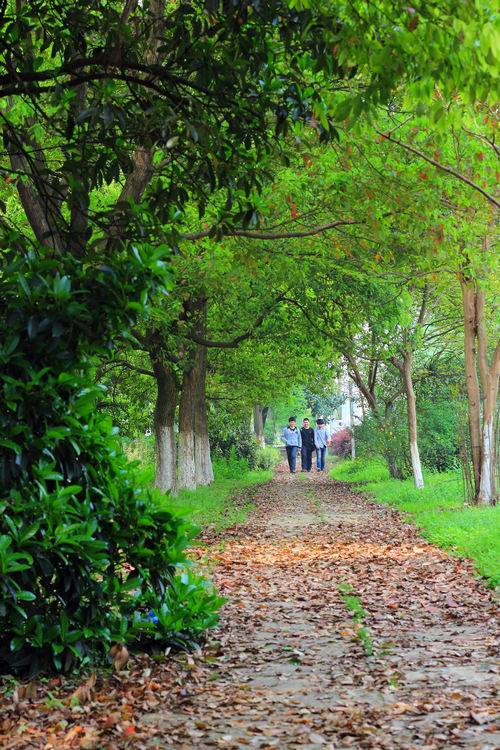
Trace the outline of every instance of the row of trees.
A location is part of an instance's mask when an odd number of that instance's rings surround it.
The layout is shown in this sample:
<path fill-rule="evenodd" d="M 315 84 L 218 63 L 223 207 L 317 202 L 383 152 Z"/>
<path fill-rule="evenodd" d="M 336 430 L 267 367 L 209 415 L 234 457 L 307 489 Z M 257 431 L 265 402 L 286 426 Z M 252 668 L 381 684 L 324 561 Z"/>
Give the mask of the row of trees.
<path fill-rule="evenodd" d="M 0 285 L 3 339 L 0 457 L 1 545 L 0 659 L 16 669 L 33 662 L 34 653 L 64 669 L 94 653 L 111 640 L 175 639 L 182 630 L 197 635 L 211 620 L 215 603 L 200 580 L 190 586 L 164 558 L 153 560 L 146 547 L 161 549 L 179 564 L 190 534 L 149 489 L 132 490 L 137 480 L 122 463 L 107 409 L 131 430 L 147 423 L 153 400 L 159 488 L 192 487 L 212 479 L 207 426 L 207 399 L 232 399 L 251 408 L 319 372 L 329 378 L 337 356 L 351 357 L 371 326 L 376 346 L 404 363 L 426 321 L 412 327 L 407 318 L 412 306 L 405 291 L 458 274 L 464 291 L 471 432 L 478 498 L 492 496 L 486 479 L 494 434 L 490 428 L 498 380 L 496 359 L 489 367 L 489 269 L 496 201 L 490 186 L 497 156 L 494 139 L 496 70 L 493 7 L 451 2 L 411 8 L 404 2 L 330 4 L 319 0 L 193 0 L 96 0 L 92 3 L 0 2 L 0 108 L 1 150 Z M 137 575 L 129 584 L 123 566 L 130 546 Z M 387 336 L 404 328 L 401 349 L 388 351 Z M 485 406 L 480 408 L 474 367 L 479 367 Z M 149 607 L 162 614 L 157 623 L 143 620 Z M 188 587 L 194 601 L 192 609 L 181 608 Z M 124 372 L 134 376 L 129 391 L 121 386 Z M 172 433 L 175 418 L 179 428 L 179 453 Z"/>
<path fill-rule="evenodd" d="M 262 444 L 267 406 L 284 393 L 311 382 L 319 393 L 343 362 L 382 432 L 386 429 L 396 401 L 405 396 L 411 461 L 416 487 L 424 486 L 418 445 L 415 383 L 435 374 L 453 358 L 463 360 L 463 381 L 468 402 L 473 495 L 477 503 L 494 501 L 494 418 L 500 368 L 500 353 L 495 312 L 495 258 L 491 238 L 496 199 L 487 192 L 496 175 L 495 113 L 483 107 L 459 115 L 469 118 L 459 131 L 449 125 L 438 130 L 425 119 L 392 115 L 391 127 L 399 132 L 397 144 L 388 131 L 382 136 L 364 127 L 344 135 L 340 144 L 316 147 L 308 130 L 302 134 L 300 144 L 289 144 L 289 167 L 275 167 L 276 180 L 255 197 L 259 215 L 273 230 L 239 230 L 219 239 L 207 237 L 203 229 L 186 234 L 175 262 L 177 286 L 135 334 L 137 340 L 108 367 L 127 370 L 117 378 L 125 394 L 132 392 L 133 370 L 156 377 L 155 433 L 157 450 L 157 486 L 166 489 L 195 486 L 212 480 L 207 429 L 207 401 L 234 401 L 253 418 L 257 440 Z M 386 456 L 392 476 L 400 477 L 402 453 L 387 447 Z M 179 459 L 176 463 L 175 416 L 178 399 Z M 136 357 L 138 349 L 149 354 L 152 368 Z M 460 154 L 460 163 L 452 167 L 455 152 Z M 341 218 L 328 223 L 332 214 Z"/>

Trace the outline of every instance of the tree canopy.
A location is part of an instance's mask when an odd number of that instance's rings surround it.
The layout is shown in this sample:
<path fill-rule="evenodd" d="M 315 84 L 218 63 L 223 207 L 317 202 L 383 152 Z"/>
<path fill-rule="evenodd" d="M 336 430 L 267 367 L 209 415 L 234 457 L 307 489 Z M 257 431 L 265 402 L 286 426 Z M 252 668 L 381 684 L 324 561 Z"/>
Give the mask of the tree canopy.
<path fill-rule="evenodd" d="M 193 573 L 183 552 L 194 532 L 169 506 L 169 494 L 213 481 L 210 429 L 227 420 L 237 432 L 248 430 L 252 413 L 260 443 L 268 410 L 293 402 L 316 408 L 336 401 L 335 378 L 342 369 L 357 387 L 366 431 L 396 477 L 412 471 L 417 488 L 423 484 L 417 422 L 435 395 L 437 421 L 450 394 L 467 414 L 468 433 L 457 447 L 436 452 L 427 440 L 421 454 L 436 462 L 462 461 L 473 503 L 495 502 L 495 419 L 500 368 L 495 241 L 498 201 L 498 18 L 493 3 L 327 2 L 323 0 L 137 0 L 77 2 L 6 0 L 0 3 L 0 294 L 2 309 L 0 448 L 0 660 L 14 670 L 55 666 L 59 671 L 98 657 L 110 642 L 183 644 L 195 641 L 214 620 L 218 599 L 205 580 Z M 129 438 L 152 430 L 155 444 L 155 490 L 126 464 L 114 421 Z"/>

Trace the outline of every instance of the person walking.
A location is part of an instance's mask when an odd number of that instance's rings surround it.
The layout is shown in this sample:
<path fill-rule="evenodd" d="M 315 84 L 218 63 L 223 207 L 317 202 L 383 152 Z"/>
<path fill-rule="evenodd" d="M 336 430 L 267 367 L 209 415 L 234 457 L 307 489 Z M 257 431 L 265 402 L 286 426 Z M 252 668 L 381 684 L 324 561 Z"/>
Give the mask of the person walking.
<path fill-rule="evenodd" d="M 330 434 L 329 430 L 325 425 L 324 419 L 320 417 L 316 421 L 316 427 L 314 430 L 314 443 L 316 450 L 316 461 L 317 471 L 325 471 L 325 460 L 327 448 L 330 438 Z"/>
<path fill-rule="evenodd" d="M 296 417 L 291 416 L 288 423 L 288 426 L 284 428 L 280 438 L 286 447 L 287 457 L 291 474 L 296 472 L 296 459 L 298 450 L 302 447 L 301 432 L 296 426 Z"/>
<path fill-rule="evenodd" d="M 302 427 L 300 431 L 302 443 L 301 456 L 301 468 L 302 472 L 310 472 L 312 467 L 312 454 L 315 448 L 314 437 L 314 430 L 310 425 L 309 419 L 304 418 Z"/>

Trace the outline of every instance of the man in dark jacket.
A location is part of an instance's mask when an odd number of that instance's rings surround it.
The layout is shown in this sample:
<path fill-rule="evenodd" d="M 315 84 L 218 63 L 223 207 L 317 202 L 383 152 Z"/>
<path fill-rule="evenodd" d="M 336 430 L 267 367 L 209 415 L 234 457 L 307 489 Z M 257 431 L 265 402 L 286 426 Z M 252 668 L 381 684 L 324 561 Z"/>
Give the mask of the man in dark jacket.
<path fill-rule="evenodd" d="M 302 472 L 311 471 L 312 463 L 312 455 L 315 447 L 314 440 L 314 429 L 310 427 L 309 421 L 306 417 L 303 421 L 303 425 L 300 431 L 302 440 L 301 459 L 301 468 Z"/>

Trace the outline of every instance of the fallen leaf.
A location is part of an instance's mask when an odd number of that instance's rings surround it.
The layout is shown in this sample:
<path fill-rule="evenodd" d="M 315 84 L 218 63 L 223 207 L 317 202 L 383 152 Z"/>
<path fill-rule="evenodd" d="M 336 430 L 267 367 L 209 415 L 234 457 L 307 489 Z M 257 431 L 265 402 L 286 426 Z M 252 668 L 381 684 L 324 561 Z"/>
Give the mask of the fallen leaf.
<path fill-rule="evenodd" d="M 109 653 L 113 660 L 113 665 L 116 672 L 122 671 L 128 662 L 129 658 L 129 653 L 126 647 L 122 644 L 117 643 L 112 646 Z"/>

